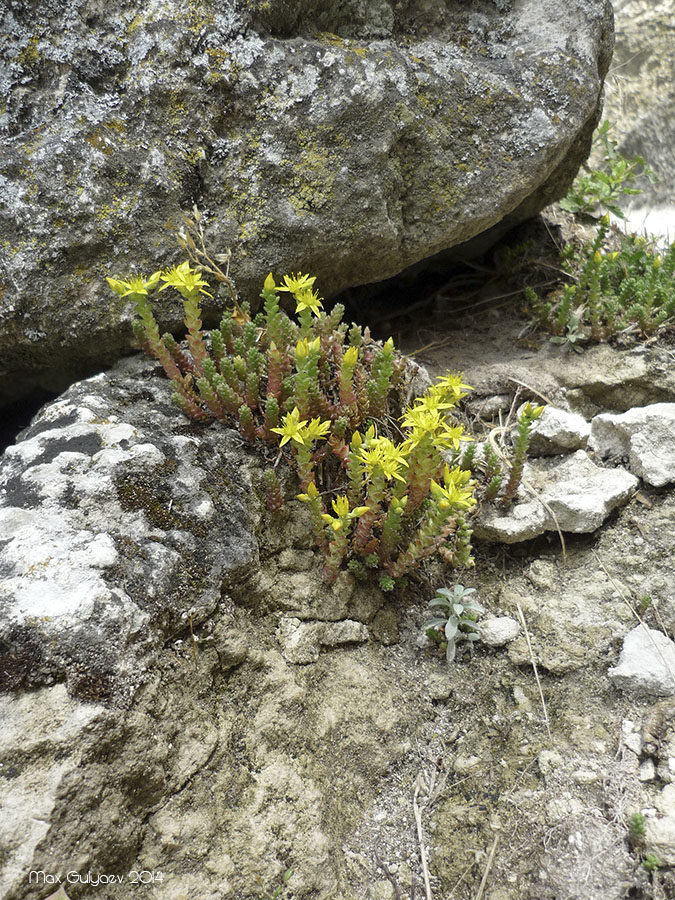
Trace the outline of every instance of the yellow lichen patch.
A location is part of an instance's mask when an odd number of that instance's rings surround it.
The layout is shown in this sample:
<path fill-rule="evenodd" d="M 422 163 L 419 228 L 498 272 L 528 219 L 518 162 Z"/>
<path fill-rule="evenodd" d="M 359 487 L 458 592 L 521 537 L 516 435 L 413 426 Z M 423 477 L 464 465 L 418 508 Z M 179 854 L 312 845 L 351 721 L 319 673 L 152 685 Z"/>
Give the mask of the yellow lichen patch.
<path fill-rule="evenodd" d="M 20 52 L 17 57 L 17 62 L 24 67 L 32 67 L 39 61 L 38 38 L 35 34 L 29 40 L 27 44 Z"/>
<path fill-rule="evenodd" d="M 345 40 L 338 35 L 331 32 L 324 31 L 326 32 L 319 32 L 318 37 L 321 42 L 330 44 L 334 46 L 345 47 Z"/>
<path fill-rule="evenodd" d="M 143 16 L 137 14 L 132 20 L 127 27 L 126 31 L 127 35 L 131 35 L 143 24 L 144 20 Z"/>
<path fill-rule="evenodd" d="M 99 132 L 95 131 L 85 136 L 85 141 L 93 147 L 108 156 L 112 154 L 113 148 L 106 138 L 102 136 Z"/>
<path fill-rule="evenodd" d="M 325 206 L 330 200 L 339 168 L 340 154 L 329 149 L 332 142 L 344 148 L 351 146 L 345 135 L 337 136 L 327 130 L 325 135 L 315 132 L 310 136 L 299 135 L 298 142 L 300 149 L 299 158 L 293 161 L 286 161 L 283 165 L 288 171 L 288 183 L 291 189 L 289 200 L 298 213 L 302 213 L 315 211 Z"/>
<path fill-rule="evenodd" d="M 241 223 L 239 227 L 238 238 L 241 243 L 245 243 L 253 239 L 259 235 L 259 223 L 254 220 L 250 220 Z"/>
<path fill-rule="evenodd" d="M 126 126 L 122 120 L 115 118 L 112 118 L 105 120 L 103 124 L 106 128 L 119 134 L 122 134 L 126 132 Z"/>

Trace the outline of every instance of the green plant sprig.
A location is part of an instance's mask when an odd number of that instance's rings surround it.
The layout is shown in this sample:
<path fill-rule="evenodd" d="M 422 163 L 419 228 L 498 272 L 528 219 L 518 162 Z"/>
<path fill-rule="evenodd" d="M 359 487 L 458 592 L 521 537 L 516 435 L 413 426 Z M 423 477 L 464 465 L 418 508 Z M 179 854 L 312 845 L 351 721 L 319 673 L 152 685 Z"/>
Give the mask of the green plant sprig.
<path fill-rule="evenodd" d="M 604 247 L 609 229 L 609 217 L 602 217 L 594 241 L 580 249 L 571 248 L 564 254 L 563 265 L 573 281 L 542 299 L 530 288 L 525 288 L 525 296 L 533 316 L 551 333 L 553 342 L 570 344 L 577 350 L 582 343 L 606 340 L 622 331 L 636 328 L 645 336 L 651 336 L 667 325 L 675 324 L 675 243 L 661 253 L 647 238 L 632 234 L 621 237 L 618 251 L 605 252 Z"/>
<path fill-rule="evenodd" d="M 641 194 L 641 190 L 635 186 L 638 177 L 643 177 L 655 182 L 654 174 L 640 155 L 628 160 L 618 151 L 618 143 L 610 136 L 613 126 L 609 121 L 604 121 L 595 134 L 593 144 L 597 155 L 601 157 L 600 165 L 596 168 L 585 164 L 583 173 L 578 175 L 565 198 L 560 201 L 560 206 L 567 211 L 577 214 L 599 217 L 606 212 L 610 212 L 619 218 L 626 218 L 620 204 L 622 197 Z"/>
<path fill-rule="evenodd" d="M 444 588 L 438 589 L 434 598 L 428 604 L 438 615 L 424 624 L 423 631 L 431 641 L 438 643 L 445 652 L 448 663 L 454 661 L 458 642 L 462 640 L 474 642 L 480 638 L 475 629 L 478 616 L 486 611 L 484 607 L 470 596 L 475 593 L 475 588 L 466 588 L 461 584 L 457 584 L 451 589 Z"/>

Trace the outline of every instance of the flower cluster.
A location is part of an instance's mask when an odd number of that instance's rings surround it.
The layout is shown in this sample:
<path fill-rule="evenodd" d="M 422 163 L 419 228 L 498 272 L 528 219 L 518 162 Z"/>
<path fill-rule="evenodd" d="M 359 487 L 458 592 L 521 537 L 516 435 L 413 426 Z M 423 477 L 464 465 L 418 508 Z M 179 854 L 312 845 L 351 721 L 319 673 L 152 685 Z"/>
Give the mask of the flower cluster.
<path fill-rule="evenodd" d="M 453 566 L 472 564 L 469 518 L 476 504 L 473 472 L 458 463 L 463 456 L 473 459 L 473 448 L 462 426 L 450 418 L 453 409 L 470 388 L 458 373 L 447 373 L 406 409 L 400 408 L 405 366 L 391 339 L 381 344 L 372 340 L 367 328 L 344 326 L 339 304 L 328 314 L 314 288 L 315 278 L 301 273 L 286 275 L 278 285 L 272 274 L 267 276 L 261 295 L 264 308 L 253 317 L 246 302 L 223 314 L 219 327 L 207 333 L 202 328 L 201 298 L 210 294 L 201 269 L 185 263 L 147 278 L 137 275 L 125 281 L 108 278 L 112 291 L 136 304 L 134 330 L 141 347 L 160 362 L 173 386 L 173 400 L 189 418 L 206 424 L 214 419 L 237 428 L 247 440 L 274 448 L 275 463 L 264 473 L 264 493 L 269 510 L 279 514 L 287 501 L 276 473 L 279 460 L 285 457 L 295 470 L 301 492 L 295 496 L 309 509 L 315 541 L 325 554 L 324 579 L 332 583 L 345 563 L 358 575 L 371 568 L 379 571 L 381 585 L 387 590 L 436 552 Z M 178 291 L 184 305 L 187 351 L 169 334 L 160 335 L 150 304 L 150 294 L 169 288 Z M 295 298 L 297 323 L 284 313 L 278 300 L 285 291 Z"/>
<path fill-rule="evenodd" d="M 335 579 L 345 558 L 350 556 L 350 568 L 357 573 L 368 567 L 380 569 L 382 587 L 394 586 L 395 580 L 417 569 L 424 559 L 439 551 L 452 565 L 471 565 L 470 532 L 465 515 L 476 503 L 471 473 L 456 466 L 449 468 L 442 453 L 449 447 L 458 449 L 461 441 L 468 439 L 462 427 L 448 421 L 447 414 L 466 393 L 460 376 L 448 373 L 400 416 L 400 442 L 377 434 L 374 423 L 362 434 L 358 429 L 352 435 L 346 460 L 347 490 L 341 498 L 341 515 L 335 520 L 324 510 L 316 484 L 312 482 L 307 491 L 298 497 L 310 507 L 315 534 L 321 533 L 321 519 L 336 532 L 323 536 L 327 550 L 324 578 L 329 582 Z"/>

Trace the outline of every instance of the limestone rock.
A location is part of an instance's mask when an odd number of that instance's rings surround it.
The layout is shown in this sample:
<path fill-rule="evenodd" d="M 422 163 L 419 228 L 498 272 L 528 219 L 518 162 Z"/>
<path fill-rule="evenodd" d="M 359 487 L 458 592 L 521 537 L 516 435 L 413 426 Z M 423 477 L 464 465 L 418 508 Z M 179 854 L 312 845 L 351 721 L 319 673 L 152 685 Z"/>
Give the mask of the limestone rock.
<path fill-rule="evenodd" d="M 663 632 L 648 628 L 641 624 L 626 635 L 618 664 L 608 670 L 608 676 L 617 687 L 651 695 L 675 695 L 675 645 Z"/>
<path fill-rule="evenodd" d="M 297 664 L 304 664 L 317 661 L 319 657 L 319 634 L 320 626 L 316 623 L 304 623 L 294 617 L 284 617 L 280 622 L 277 632 L 277 637 L 282 645 L 284 657 L 290 662 Z"/>
<path fill-rule="evenodd" d="M 589 348 L 582 354 L 567 355 L 562 367 L 559 353 L 552 353 L 544 364 L 557 385 L 562 386 L 566 407 L 588 419 L 607 411 L 624 412 L 632 408 L 658 403 L 675 401 L 675 372 L 670 354 L 666 349 L 638 347 L 619 353 L 605 343 Z M 542 390 L 552 396 L 557 394 L 546 385 Z"/>
<path fill-rule="evenodd" d="M 282 645 L 284 657 L 290 662 L 296 664 L 307 664 L 318 660 L 321 647 L 331 648 L 346 645 L 360 643 L 368 640 L 369 634 L 367 626 L 360 622 L 349 620 L 337 622 L 305 622 L 293 617 L 283 617 L 280 622 L 277 635 Z"/>
<path fill-rule="evenodd" d="M 176 259 L 174 243 L 164 236 L 163 226 L 197 204 L 215 252 L 234 248 L 233 273 L 242 294 L 256 301 L 266 272 L 312 271 L 324 293 L 384 278 L 425 257 L 468 240 L 499 224 L 502 229 L 533 215 L 563 193 L 587 154 L 612 46 L 612 18 L 609 0 L 524 0 L 514 3 L 395 1 L 175 0 L 157 4 L 130 0 L 102 7 L 93 0 L 8 0 L 2 18 L 4 68 L 0 82 L 0 173 L 0 315 L 0 396 L 10 397 L 39 385 L 57 391 L 92 367 L 108 364 L 129 348 L 131 304 L 110 294 L 104 275 L 122 276 L 134 267 L 147 273 Z M 162 328 L 180 331 L 184 315 L 174 299 L 160 313 Z"/>
<path fill-rule="evenodd" d="M 590 425 L 582 416 L 550 406 L 546 406 L 543 411 L 541 417 L 534 423 L 529 451 L 532 456 L 554 455 L 574 450 L 585 448 L 590 432 Z"/>
<path fill-rule="evenodd" d="M 169 637 L 189 633 L 188 614 L 194 631 L 220 601 L 221 585 L 240 578 L 258 557 L 254 533 L 260 513 L 251 482 L 254 457 L 248 470 L 237 434 L 227 429 L 190 426 L 171 402 L 168 381 L 155 378 L 153 362 L 138 358 L 119 363 L 113 372 L 74 385 L 62 398 L 44 408 L 14 446 L 7 448 L 0 465 L 0 533 L 2 541 L 0 628 L 12 659 L 5 676 L 11 685 L 40 685 L 66 676 L 72 693 L 96 700 L 130 696 L 147 660 Z"/>
<path fill-rule="evenodd" d="M 485 507 L 474 529 L 475 536 L 480 539 L 511 543 L 530 539 L 546 531 L 552 531 L 559 527 L 562 532 L 585 533 L 594 531 L 602 524 L 612 510 L 626 502 L 639 482 L 634 476 L 622 469 L 602 469 L 595 465 L 582 449 L 565 458 L 531 460 L 525 465 L 523 481 L 518 494 L 519 501 L 505 515 L 495 508 Z M 524 484 L 530 485 L 531 491 Z"/>
<path fill-rule="evenodd" d="M 323 628 L 321 634 L 320 641 L 323 646 L 330 647 L 337 647 L 337 646 L 363 642 L 368 640 L 368 629 L 363 623 L 349 620 L 333 623 L 327 623 Z"/>
<path fill-rule="evenodd" d="M 675 815 L 667 815 L 660 818 L 646 818 L 645 851 L 653 854 L 658 858 L 660 865 L 667 866 L 675 865 Z"/>
<path fill-rule="evenodd" d="M 632 409 L 622 414 L 600 414 L 593 419 L 591 427 L 590 447 L 603 458 L 622 456 L 629 456 L 631 471 L 656 488 L 675 481 L 675 403 L 659 403 L 644 407 Z"/>

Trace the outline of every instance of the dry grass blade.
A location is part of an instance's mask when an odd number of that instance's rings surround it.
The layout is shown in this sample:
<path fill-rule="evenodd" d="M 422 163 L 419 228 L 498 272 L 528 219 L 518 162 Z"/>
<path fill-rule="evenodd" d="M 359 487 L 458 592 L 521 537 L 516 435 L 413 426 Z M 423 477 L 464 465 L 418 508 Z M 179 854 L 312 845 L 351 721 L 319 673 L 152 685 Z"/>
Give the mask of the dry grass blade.
<path fill-rule="evenodd" d="M 418 776 L 415 786 L 413 800 L 413 810 L 416 824 L 418 841 L 425 888 L 426 900 L 433 900 L 430 883 L 429 873 L 424 844 L 424 837 L 420 806 L 418 802 L 418 798 L 421 786 L 421 772 Z"/>
<path fill-rule="evenodd" d="M 526 383 L 512 377 L 509 377 L 508 380 L 522 388 L 526 389 L 543 400 L 547 405 L 553 405 L 551 400 L 542 393 L 532 387 Z"/>
<path fill-rule="evenodd" d="M 488 876 L 492 866 L 496 850 L 499 840 L 499 833 L 495 838 L 489 854 L 485 869 L 475 900 L 482 900 Z"/>
<path fill-rule="evenodd" d="M 520 603 L 517 603 L 517 610 L 524 630 L 531 662 L 538 690 L 544 716 L 544 720 L 549 740 L 552 740 L 552 735 L 550 729 L 549 719 L 546 705 L 536 663 L 526 622 Z"/>

